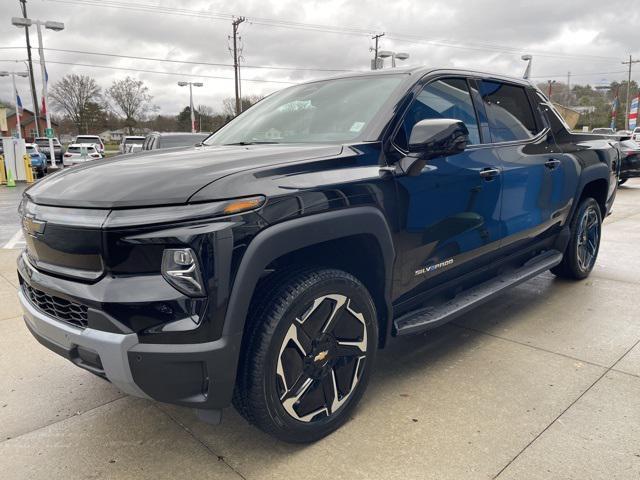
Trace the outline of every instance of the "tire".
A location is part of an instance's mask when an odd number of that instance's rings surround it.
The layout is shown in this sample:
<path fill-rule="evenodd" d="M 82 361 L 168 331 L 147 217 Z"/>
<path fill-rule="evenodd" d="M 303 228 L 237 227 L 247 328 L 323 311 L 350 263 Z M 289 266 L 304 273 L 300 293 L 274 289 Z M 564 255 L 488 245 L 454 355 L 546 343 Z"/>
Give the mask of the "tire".
<path fill-rule="evenodd" d="M 628 179 L 626 178 L 624 179 L 619 179 L 618 181 L 618 185 L 620 186 L 626 183 Z"/>
<path fill-rule="evenodd" d="M 562 262 L 557 266 L 551 269 L 552 273 L 559 277 L 580 280 L 589 276 L 596 262 L 600 244 L 602 221 L 602 216 L 599 204 L 591 196 L 583 199 L 573 217 L 570 226 L 570 239 L 564 254 Z"/>
<path fill-rule="evenodd" d="M 339 270 L 300 271 L 275 277 L 273 281 L 260 286 L 261 294 L 252 304 L 245 332 L 233 403 L 239 412 L 252 424 L 281 440 L 293 443 L 306 443 L 318 440 L 329 434 L 346 422 L 366 389 L 375 357 L 378 339 L 378 327 L 375 306 L 366 288 L 354 276 Z"/>

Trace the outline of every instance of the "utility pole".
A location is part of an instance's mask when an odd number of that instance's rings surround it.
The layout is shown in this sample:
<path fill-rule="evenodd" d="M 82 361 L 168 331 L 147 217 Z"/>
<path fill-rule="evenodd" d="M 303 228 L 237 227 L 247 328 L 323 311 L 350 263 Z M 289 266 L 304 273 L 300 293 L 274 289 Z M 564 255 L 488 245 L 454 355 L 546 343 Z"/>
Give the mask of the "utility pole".
<path fill-rule="evenodd" d="M 33 106 L 33 110 L 35 121 L 36 136 L 40 136 L 39 125 L 39 109 L 34 77 L 33 70 L 32 58 L 30 41 L 29 28 L 25 26 L 25 31 L 27 52 L 29 76 Z M 21 7 L 23 18 L 27 19 L 27 13 L 26 0 L 19 0 Z"/>
<path fill-rule="evenodd" d="M 632 55 L 629 55 L 629 60 L 621 63 L 629 66 L 628 71 L 628 79 L 626 97 L 625 122 L 625 129 L 628 130 L 629 128 L 630 98 L 631 77 L 632 71 L 632 65 L 636 63 L 640 63 L 640 60 L 633 60 Z"/>
<path fill-rule="evenodd" d="M 375 42 L 375 46 L 373 50 L 374 52 L 374 58 L 372 64 L 372 70 L 377 70 L 378 54 L 379 42 L 379 38 L 383 37 L 386 34 L 383 32 L 384 33 L 377 34 L 371 37 Z"/>
<path fill-rule="evenodd" d="M 571 97 L 572 99 L 571 92 L 571 72 L 569 71 L 567 75 L 567 106 L 570 106 L 571 102 Z"/>
<path fill-rule="evenodd" d="M 235 87 L 235 95 L 236 111 L 236 115 L 240 115 L 241 111 L 240 86 L 239 81 L 239 66 L 237 44 L 237 34 L 239 25 L 247 19 L 244 17 L 239 17 L 234 19 L 232 23 L 233 29 L 233 55 L 234 65 Z"/>

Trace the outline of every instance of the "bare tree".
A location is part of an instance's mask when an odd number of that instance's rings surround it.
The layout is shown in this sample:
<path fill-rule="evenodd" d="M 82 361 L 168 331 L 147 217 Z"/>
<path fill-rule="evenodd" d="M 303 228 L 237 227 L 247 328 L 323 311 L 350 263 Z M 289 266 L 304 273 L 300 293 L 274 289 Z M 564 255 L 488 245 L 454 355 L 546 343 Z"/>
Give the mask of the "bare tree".
<path fill-rule="evenodd" d="M 88 119 L 94 116 L 96 106 L 102 101 L 101 90 L 93 78 L 84 75 L 68 74 L 59 81 L 54 84 L 49 91 L 49 96 L 55 109 L 66 114 L 73 123 L 78 133 L 88 133 L 86 130 L 89 124 Z"/>
<path fill-rule="evenodd" d="M 149 89 L 143 82 L 127 76 L 125 79 L 113 82 L 107 91 L 107 94 L 112 101 L 115 109 L 120 115 L 124 117 L 125 124 L 131 134 L 134 126 L 139 122 L 146 113 L 154 109 L 151 103 L 152 97 L 149 93 Z"/>
<path fill-rule="evenodd" d="M 235 98 L 225 98 L 223 101 L 223 114 L 228 117 L 236 117 L 236 111 Z M 263 97 L 259 95 L 249 95 L 251 96 L 242 97 L 241 101 L 242 103 L 242 111 L 247 109 L 254 104 L 261 100 Z"/>

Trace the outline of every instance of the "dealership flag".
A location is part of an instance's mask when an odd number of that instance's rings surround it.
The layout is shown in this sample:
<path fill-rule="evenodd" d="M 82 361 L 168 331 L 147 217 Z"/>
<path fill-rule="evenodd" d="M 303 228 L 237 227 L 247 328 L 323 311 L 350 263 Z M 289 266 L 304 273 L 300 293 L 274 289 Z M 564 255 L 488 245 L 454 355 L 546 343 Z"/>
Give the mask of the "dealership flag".
<path fill-rule="evenodd" d="M 20 97 L 18 93 L 17 88 L 15 92 L 16 98 L 16 103 L 18 107 L 19 113 L 22 114 L 23 112 L 23 105 Z"/>
<path fill-rule="evenodd" d="M 638 115 L 638 111 L 640 99 L 640 94 L 638 97 L 634 98 L 631 104 L 631 108 L 629 114 L 629 128 L 633 130 L 637 125 Z"/>
<path fill-rule="evenodd" d="M 619 103 L 618 94 L 619 90 L 616 90 L 616 93 L 615 97 L 612 102 L 611 107 L 612 105 L 611 114 L 611 122 L 610 127 L 613 129 L 617 128 L 616 127 L 616 121 L 617 111 Z"/>
<path fill-rule="evenodd" d="M 43 90 L 41 109 L 41 115 L 46 115 L 47 108 L 44 95 L 44 91 Z M 48 73 L 45 67 L 45 84 L 48 84 Z"/>

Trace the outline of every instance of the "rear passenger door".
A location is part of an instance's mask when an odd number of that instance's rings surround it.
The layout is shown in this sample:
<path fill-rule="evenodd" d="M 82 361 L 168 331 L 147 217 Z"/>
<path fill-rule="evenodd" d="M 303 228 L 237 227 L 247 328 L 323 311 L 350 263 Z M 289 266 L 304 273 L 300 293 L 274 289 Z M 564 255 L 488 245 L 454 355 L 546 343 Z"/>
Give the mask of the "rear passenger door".
<path fill-rule="evenodd" d="M 525 247 L 556 234 L 570 207 L 570 200 L 564 195 L 565 165 L 552 133 L 543 122 L 538 106 L 533 104 L 525 86 L 494 80 L 479 80 L 479 89 L 488 119 L 491 136 L 495 149 L 501 161 L 503 188 L 503 199 L 500 219 L 504 246 Z"/>

